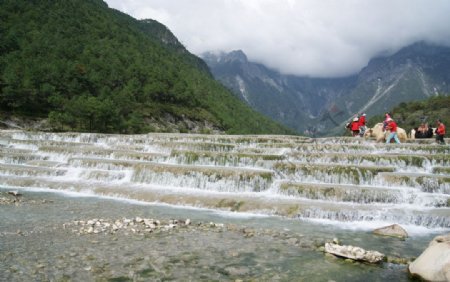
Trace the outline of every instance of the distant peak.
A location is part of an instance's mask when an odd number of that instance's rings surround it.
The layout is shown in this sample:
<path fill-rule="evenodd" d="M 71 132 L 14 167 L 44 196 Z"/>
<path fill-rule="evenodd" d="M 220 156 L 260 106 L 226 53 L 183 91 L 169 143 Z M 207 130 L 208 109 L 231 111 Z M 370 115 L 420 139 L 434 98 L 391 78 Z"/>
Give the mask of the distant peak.
<path fill-rule="evenodd" d="M 232 62 L 239 61 L 237 62 L 247 63 L 248 61 L 246 54 L 241 50 L 233 50 L 233 51 L 226 53 L 228 52 L 207 52 L 200 55 L 202 58 L 207 60 L 211 62 L 211 61 L 224 63 L 225 62 Z"/>
<path fill-rule="evenodd" d="M 227 54 L 226 57 L 230 59 L 228 60 L 236 60 L 244 62 L 247 62 L 248 60 L 246 54 L 241 50 L 234 50 Z"/>

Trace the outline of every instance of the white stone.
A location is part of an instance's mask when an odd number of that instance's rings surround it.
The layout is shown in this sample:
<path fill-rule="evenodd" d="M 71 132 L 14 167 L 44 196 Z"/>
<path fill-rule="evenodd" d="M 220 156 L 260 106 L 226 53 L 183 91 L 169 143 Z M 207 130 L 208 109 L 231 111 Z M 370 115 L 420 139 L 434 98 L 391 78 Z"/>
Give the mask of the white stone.
<path fill-rule="evenodd" d="M 400 225 L 396 224 L 392 224 L 394 225 L 391 225 L 375 229 L 373 232 L 375 234 L 385 236 L 389 236 L 401 238 L 405 238 L 408 237 L 408 234 L 405 229 L 403 229 Z"/>
<path fill-rule="evenodd" d="M 427 249 L 413 262 L 409 266 L 409 271 L 412 275 L 416 275 L 427 281 L 450 281 L 450 233 L 444 236 L 438 236 L 433 239 L 430 243 Z"/>
<path fill-rule="evenodd" d="M 325 243 L 325 252 L 336 255 L 340 257 L 349 258 L 354 260 L 365 261 L 371 263 L 377 263 L 383 260 L 384 254 L 380 253 L 376 251 L 367 251 L 362 248 L 349 245 L 340 245 L 332 243 Z"/>

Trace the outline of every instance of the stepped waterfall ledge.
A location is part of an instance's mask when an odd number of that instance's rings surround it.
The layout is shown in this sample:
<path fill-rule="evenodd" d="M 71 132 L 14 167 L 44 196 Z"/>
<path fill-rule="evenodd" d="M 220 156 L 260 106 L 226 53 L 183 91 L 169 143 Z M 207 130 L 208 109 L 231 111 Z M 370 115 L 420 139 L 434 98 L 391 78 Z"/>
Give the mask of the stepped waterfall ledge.
<path fill-rule="evenodd" d="M 419 227 L 432 230 L 450 228 L 450 147 L 431 144 L 415 144 L 387 145 L 347 138 L 327 138 L 315 139 L 292 136 L 251 136 L 172 134 L 116 135 L 77 133 L 48 133 L 5 130 L 0 132 L 0 185 L 5 187 L 30 189 L 45 188 L 61 191 L 87 193 L 94 195 L 209 209 L 279 216 L 302 220 L 316 220 L 331 224 L 348 223 L 364 226 L 371 225 L 375 228 L 382 224 L 402 224 L 408 229 Z"/>
<path fill-rule="evenodd" d="M 408 281 L 407 264 L 421 253 L 430 239 L 450 232 L 450 146 L 418 143 L 378 144 L 369 140 L 341 137 L 316 139 L 296 136 L 168 134 L 116 135 L 108 134 L 31 132 L 19 130 L 1 130 L 0 135 L 0 223 L 0 280 L 8 281 L 73 279 L 80 281 L 132 280 L 141 281 L 165 278 L 178 281 L 193 280 L 223 281 L 250 280 L 268 281 L 321 280 L 350 281 L 373 280 Z M 405 235 L 395 237 L 377 235 L 373 230 L 396 225 Z M 342 252 L 331 252 L 326 248 L 331 242 L 336 249 L 345 250 L 352 262 L 341 260 Z M 376 261 L 358 253 L 378 254 Z"/>

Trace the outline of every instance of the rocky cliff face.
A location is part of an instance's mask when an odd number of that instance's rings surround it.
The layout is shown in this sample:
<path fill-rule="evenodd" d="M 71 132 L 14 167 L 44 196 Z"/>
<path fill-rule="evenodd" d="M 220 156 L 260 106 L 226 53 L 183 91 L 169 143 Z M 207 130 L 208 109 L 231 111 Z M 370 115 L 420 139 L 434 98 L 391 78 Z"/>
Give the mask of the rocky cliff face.
<path fill-rule="evenodd" d="M 425 99 L 430 96 L 449 93 L 450 77 L 450 48 L 430 45 L 422 42 L 406 47 L 392 55 L 372 59 L 365 68 L 353 76 L 341 78 L 314 78 L 283 75 L 260 64 L 250 62 L 242 51 L 236 51 L 218 54 L 208 53 L 202 56 L 210 68 L 214 76 L 243 100 L 258 111 L 280 122 L 301 133 L 317 134 L 321 135 L 330 134 L 339 134 L 347 120 L 357 113 L 366 112 L 369 117 L 387 111 L 402 102 Z"/>
<path fill-rule="evenodd" d="M 262 65 L 249 61 L 241 50 L 228 53 L 215 54 L 211 53 L 203 54 L 202 58 L 206 61 L 215 77 L 234 92 L 237 96 L 258 111 L 282 123 L 299 132 L 312 131 L 314 122 L 328 107 L 334 109 L 333 114 L 341 114 L 340 110 L 335 110 L 334 98 L 339 96 L 355 83 L 355 77 L 332 79 L 307 78 L 281 74 Z"/>

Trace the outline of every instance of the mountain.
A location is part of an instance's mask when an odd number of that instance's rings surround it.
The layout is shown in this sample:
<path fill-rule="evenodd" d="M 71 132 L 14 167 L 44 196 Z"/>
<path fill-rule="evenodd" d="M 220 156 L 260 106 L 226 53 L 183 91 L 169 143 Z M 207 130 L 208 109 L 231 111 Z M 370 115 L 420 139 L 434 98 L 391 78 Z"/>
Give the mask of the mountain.
<path fill-rule="evenodd" d="M 237 95 L 240 99 L 246 102 L 257 111 L 261 112 L 295 130 L 301 132 L 308 129 L 314 131 L 314 122 L 324 109 L 329 108 L 334 115 L 343 115 L 342 110 L 336 108 L 333 102 L 334 97 L 339 97 L 347 89 L 354 87 L 357 77 L 351 77 L 339 79 L 329 79 L 298 77 L 290 75 L 283 75 L 260 64 L 249 62 L 246 56 L 241 50 L 228 53 L 206 53 L 201 56 L 209 66 L 214 76 Z"/>
<path fill-rule="evenodd" d="M 359 73 L 352 76 L 340 78 L 321 78 L 301 77 L 281 74 L 257 63 L 250 62 L 242 51 L 235 51 L 228 53 L 206 53 L 201 56 L 208 65 L 215 77 L 234 92 L 237 97 L 246 102 L 256 110 L 267 115 L 298 132 L 303 132 L 322 135 L 340 134 L 346 121 L 357 113 L 366 112 L 369 117 L 386 111 L 403 102 L 425 99 L 432 96 L 449 93 L 450 75 L 450 48 L 420 42 L 404 48 L 389 56 L 374 58 Z"/>
<path fill-rule="evenodd" d="M 214 79 L 204 61 L 188 52 L 172 33 L 164 25 L 152 20 L 137 20 L 108 6 L 101 0 L 3 0 L 0 4 L 0 116 L 46 117 L 52 127 L 61 130 L 132 133 L 155 131 L 200 132 L 216 131 L 231 133 L 290 133 L 287 129 L 254 111 Z"/>
<path fill-rule="evenodd" d="M 449 94 L 450 74 L 450 48 L 446 47 L 431 45 L 424 42 L 420 42 L 404 48 L 392 55 L 387 57 L 374 58 L 369 63 L 358 75 L 358 81 L 357 86 L 341 99 L 339 105 L 347 108 L 349 114 L 361 112 L 366 112 L 369 116 L 383 113 L 404 102 L 423 100 L 432 97 Z"/>

